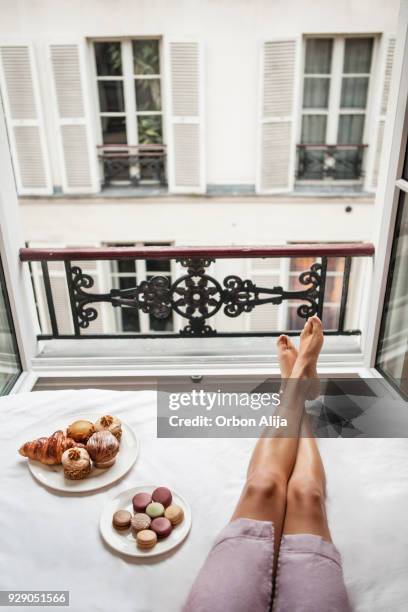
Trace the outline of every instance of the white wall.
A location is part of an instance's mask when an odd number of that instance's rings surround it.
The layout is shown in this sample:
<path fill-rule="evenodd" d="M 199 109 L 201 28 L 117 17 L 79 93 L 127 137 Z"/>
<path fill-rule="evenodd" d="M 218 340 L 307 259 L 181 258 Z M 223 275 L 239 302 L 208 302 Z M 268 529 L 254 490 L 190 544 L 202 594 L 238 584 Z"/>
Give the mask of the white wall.
<path fill-rule="evenodd" d="M 55 146 L 55 128 L 50 120 L 52 113 L 49 91 L 50 86 L 45 57 L 46 43 L 91 37 L 158 35 L 176 39 L 190 38 L 204 41 L 205 47 L 206 157 L 207 174 L 206 182 L 210 184 L 254 184 L 256 172 L 256 140 L 259 113 L 260 43 L 264 39 L 314 33 L 369 33 L 396 32 L 399 0 L 335 0 L 331 2 L 324 0 L 222 0 L 75 0 L 21 0 L 11 3 L 7 0 L 0 0 L 0 41 L 33 41 L 39 68 L 42 96 L 47 122 L 47 134 L 51 158 L 53 162 L 54 185 L 61 185 Z"/>
<path fill-rule="evenodd" d="M 102 242 L 169 241 L 182 245 L 232 245 L 271 244 L 286 241 L 352 241 L 371 240 L 373 207 L 369 200 L 362 203 L 360 199 L 323 199 L 318 204 L 315 199 L 265 198 L 175 198 L 119 200 L 101 198 L 69 200 L 26 201 L 22 206 L 25 239 L 34 242 L 47 240 L 52 243 L 68 243 L 77 245 Z M 344 212 L 347 205 L 351 205 L 353 209 L 351 213 Z"/>

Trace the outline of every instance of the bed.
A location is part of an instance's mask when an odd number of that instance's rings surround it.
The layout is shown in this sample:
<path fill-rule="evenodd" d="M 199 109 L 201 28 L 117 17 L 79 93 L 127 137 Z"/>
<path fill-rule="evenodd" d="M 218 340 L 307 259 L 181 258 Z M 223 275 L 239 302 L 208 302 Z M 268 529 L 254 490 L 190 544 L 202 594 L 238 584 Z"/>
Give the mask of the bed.
<path fill-rule="evenodd" d="M 1 476 L 0 534 L 0 590 L 70 590 L 70 609 L 74 611 L 173 612 L 180 610 L 192 582 L 206 556 L 217 533 L 229 519 L 243 484 L 246 468 L 254 439 L 156 439 L 156 393 L 150 391 L 124 392 L 99 390 L 26 392 L 0 399 L 0 454 Z M 333 538 L 343 557 L 345 578 L 354 609 L 359 612 L 406 612 L 408 603 L 408 439 L 324 439 L 319 441 L 328 478 L 328 515 Z M 63 423 L 68 423 L 84 413 L 115 413 L 133 428 L 140 442 L 140 454 L 136 463 L 124 478 L 109 488 L 92 494 L 72 497 L 49 491 L 34 480 L 16 449 L 31 436 L 33 425 L 42 427 L 49 434 L 47 424 L 58 415 Z M 121 491 L 134 485 L 148 482 L 167 483 L 187 498 L 193 510 L 193 525 L 189 536 L 173 554 L 148 561 L 132 560 L 114 553 L 103 544 L 98 528 L 99 515 L 106 501 Z"/>

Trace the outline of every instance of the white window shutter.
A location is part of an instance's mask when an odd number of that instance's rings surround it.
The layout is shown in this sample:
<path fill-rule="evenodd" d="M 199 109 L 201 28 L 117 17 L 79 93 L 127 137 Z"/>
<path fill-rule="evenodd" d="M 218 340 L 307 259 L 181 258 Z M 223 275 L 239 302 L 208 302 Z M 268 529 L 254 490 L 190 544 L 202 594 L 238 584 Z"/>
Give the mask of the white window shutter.
<path fill-rule="evenodd" d="M 59 335 L 74 333 L 69 293 L 66 278 L 64 262 L 56 261 L 49 261 L 48 266 L 50 281 Z M 52 331 L 44 285 L 41 262 L 32 262 L 31 266 L 33 283 L 42 333 L 51 335 Z M 85 274 L 89 274 L 94 281 L 94 285 L 88 290 L 92 293 L 104 293 L 106 284 L 103 275 L 102 261 L 73 261 L 71 263 L 80 267 Z M 81 335 L 104 333 L 109 331 L 106 314 L 111 305 L 100 302 L 88 304 L 97 310 L 98 315 L 96 319 L 90 323 L 88 328 L 81 330 Z M 78 248 L 100 246 L 99 244 L 71 245 L 52 243 L 31 242 L 28 246 L 36 248 Z"/>
<path fill-rule="evenodd" d="M 296 38 L 285 40 L 273 40 L 264 42 L 262 48 L 260 140 L 260 157 L 258 165 L 257 193 L 278 193 L 292 190 L 294 181 L 295 139 L 294 128 L 295 96 L 299 44 Z"/>
<path fill-rule="evenodd" d="M 382 69 L 380 88 L 380 96 L 378 112 L 374 133 L 375 135 L 373 141 L 369 144 L 372 148 L 371 155 L 371 170 L 368 170 L 368 189 L 375 190 L 377 186 L 380 167 L 381 156 L 383 141 L 386 116 L 389 96 L 396 41 L 395 36 L 391 35 L 384 40 L 384 59 Z"/>
<path fill-rule="evenodd" d="M 285 273 L 285 260 L 278 258 L 268 258 L 266 259 L 256 259 L 250 260 L 250 278 L 258 287 L 271 288 L 278 286 L 283 286 L 286 290 L 288 277 Z M 258 306 L 248 315 L 249 323 L 249 331 L 254 332 L 275 332 L 284 329 L 285 305 L 264 304 Z M 260 297 L 267 297 L 265 294 Z"/>
<path fill-rule="evenodd" d="M 50 58 L 55 97 L 56 110 L 59 127 L 59 144 L 62 169 L 62 188 L 65 193 L 96 193 L 99 189 L 97 170 L 97 154 L 96 145 L 91 132 L 86 73 L 84 55 L 82 46 L 78 44 L 51 44 L 50 49 Z"/>
<path fill-rule="evenodd" d="M 27 45 L 1 45 L 0 50 L 0 84 L 3 97 L 5 115 L 7 124 L 17 187 L 18 195 L 47 195 L 53 192 L 46 142 L 44 132 L 40 96 L 33 49 Z"/>
<path fill-rule="evenodd" d="M 169 79 L 169 87 L 168 102 L 169 110 L 168 133 L 168 171 L 169 191 L 176 193 L 204 193 L 206 189 L 205 174 L 204 144 L 203 73 L 203 52 L 201 44 L 193 41 L 185 42 L 170 41 L 167 45 L 167 60 Z"/>

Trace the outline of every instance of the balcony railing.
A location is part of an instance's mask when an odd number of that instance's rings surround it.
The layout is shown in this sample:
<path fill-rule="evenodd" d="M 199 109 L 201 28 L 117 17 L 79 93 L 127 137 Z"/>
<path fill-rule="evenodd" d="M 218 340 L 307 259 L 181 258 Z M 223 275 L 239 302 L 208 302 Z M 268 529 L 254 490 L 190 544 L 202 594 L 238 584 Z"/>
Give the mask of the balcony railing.
<path fill-rule="evenodd" d="M 215 314 L 220 313 L 231 320 L 269 305 L 293 303 L 299 322 L 315 314 L 324 319 L 325 298 L 328 264 L 338 258 L 344 259 L 337 329 L 327 329 L 327 335 L 351 335 L 360 333 L 358 329 L 346 329 L 345 325 L 352 263 L 354 258 L 371 257 L 374 253 L 373 244 L 357 243 L 353 244 L 333 244 L 293 245 L 262 247 L 168 247 L 59 249 L 25 248 L 20 250 L 21 262 L 40 262 L 43 291 L 48 311 L 50 333 L 40 333 L 38 339 L 65 338 L 109 338 L 235 336 L 276 336 L 283 332 L 292 335 L 298 333 L 295 329 L 255 331 L 217 331 L 213 323 Z M 150 262 L 169 261 L 178 262 L 176 275 L 165 272 L 150 277 L 127 288 L 112 288 L 104 292 L 94 291 L 95 279 L 89 271 L 90 262 L 136 262 L 138 259 Z M 174 315 L 178 320 L 179 333 L 92 333 L 92 326 L 100 315 L 99 309 L 103 303 L 114 309 L 130 309 L 148 314 L 153 320 L 162 320 Z M 265 259 L 287 258 L 299 261 L 314 262 L 301 272 L 297 266 L 291 274 L 296 276 L 294 284 L 285 289 L 281 286 L 260 286 L 250 279 L 241 277 L 228 268 L 238 259 Z M 54 270 L 58 261 L 66 284 L 67 308 L 71 318 L 73 333 L 61 332 L 57 319 L 55 299 L 50 277 L 50 268 Z M 214 262 L 223 260 L 222 271 L 228 270 L 228 275 L 217 278 L 209 269 Z M 62 300 L 59 292 L 59 307 Z"/>
<path fill-rule="evenodd" d="M 367 145 L 310 145 L 302 144 L 297 146 L 298 157 L 297 168 L 297 180 L 358 180 L 362 178 L 363 172 L 363 165 L 364 151 Z"/>
<path fill-rule="evenodd" d="M 167 184 L 166 179 L 166 146 L 161 145 L 140 145 L 136 146 L 122 145 L 104 145 L 98 147 L 98 156 L 103 164 L 104 180 L 104 186 L 108 186 L 114 181 L 127 182 L 133 186 L 137 186 L 141 183 L 155 183 L 164 186 Z"/>

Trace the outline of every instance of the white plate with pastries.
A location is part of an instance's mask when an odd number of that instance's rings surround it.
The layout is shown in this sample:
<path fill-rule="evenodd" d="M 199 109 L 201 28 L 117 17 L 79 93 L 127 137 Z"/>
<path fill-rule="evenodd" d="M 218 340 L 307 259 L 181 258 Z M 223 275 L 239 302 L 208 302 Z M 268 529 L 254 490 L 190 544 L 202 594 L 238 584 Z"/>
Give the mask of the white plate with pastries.
<path fill-rule="evenodd" d="M 124 510 L 129 512 L 133 517 L 135 513 L 132 502 L 133 498 L 136 494 L 143 493 L 152 494 L 158 485 L 139 485 L 124 491 L 116 496 L 107 503 L 102 512 L 100 520 L 100 528 L 101 534 L 104 540 L 111 548 L 120 553 L 129 556 L 139 558 L 152 557 L 166 553 L 172 550 L 181 544 L 189 534 L 192 522 L 192 516 L 191 509 L 187 501 L 173 489 L 171 489 L 172 498 L 171 505 L 175 505 L 182 509 L 182 517 L 179 523 L 173 526 L 171 533 L 164 538 L 159 538 L 151 548 L 147 549 L 142 549 L 138 547 L 136 537 L 132 532 L 131 528 L 121 530 L 117 530 L 113 525 L 113 516 L 117 510 Z"/>
<path fill-rule="evenodd" d="M 114 463 L 108 467 L 99 468 L 93 456 L 91 464 L 86 470 L 87 474 L 79 479 L 68 479 L 64 474 L 64 468 L 62 464 L 48 465 L 38 460 L 28 458 L 28 465 L 32 474 L 40 483 L 49 488 L 60 492 L 76 494 L 92 492 L 108 486 L 116 482 L 127 473 L 136 461 L 139 450 L 139 443 L 132 429 L 124 423 L 120 423 L 121 432 L 119 448 L 114 458 Z M 49 427 L 49 435 L 58 430 L 69 431 L 69 423 L 64 423 L 62 418 Z M 100 418 L 101 413 L 90 415 L 80 415 L 80 421 L 94 423 Z M 90 457 L 86 451 L 85 456 Z M 94 456 L 99 459 L 99 454 Z"/>

